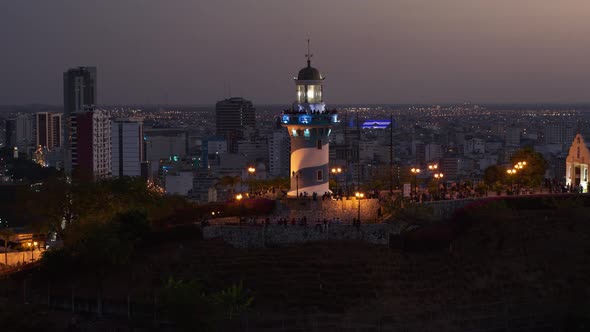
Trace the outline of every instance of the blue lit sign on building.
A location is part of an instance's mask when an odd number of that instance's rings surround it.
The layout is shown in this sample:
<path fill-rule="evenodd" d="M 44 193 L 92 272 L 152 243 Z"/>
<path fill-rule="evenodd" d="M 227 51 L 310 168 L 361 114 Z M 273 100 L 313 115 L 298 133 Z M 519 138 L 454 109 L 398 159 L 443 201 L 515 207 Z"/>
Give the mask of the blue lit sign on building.
<path fill-rule="evenodd" d="M 362 128 L 365 129 L 384 129 L 389 128 L 389 126 L 393 123 L 389 120 L 367 120 L 362 124 Z"/>
<path fill-rule="evenodd" d="M 303 124 L 307 124 L 311 123 L 312 117 L 308 115 L 303 115 L 299 116 L 299 123 Z"/>
<path fill-rule="evenodd" d="M 283 115 L 282 118 L 282 122 L 285 124 L 289 123 L 290 119 L 290 116 L 288 115 Z"/>

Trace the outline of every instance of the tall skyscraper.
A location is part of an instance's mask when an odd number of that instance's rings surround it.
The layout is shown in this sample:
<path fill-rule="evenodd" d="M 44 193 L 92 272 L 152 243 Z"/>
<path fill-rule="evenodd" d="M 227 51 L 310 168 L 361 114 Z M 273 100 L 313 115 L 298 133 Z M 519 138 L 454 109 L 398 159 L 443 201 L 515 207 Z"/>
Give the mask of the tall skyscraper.
<path fill-rule="evenodd" d="M 135 119 L 117 119 L 112 122 L 111 137 L 112 135 L 112 175 L 117 177 L 126 176 L 141 176 L 141 164 L 144 159 L 144 145 L 143 124 L 141 120 Z"/>
<path fill-rule="evenodd" d="M 73 172 L 77 177 L 88 179 L 98 179 L 110 177 L 112 172 L 111 131 L 111 125 L 110 116 L 107 111 L 98 110 L 90 111 L 74 112 L 71 117 L 72 132 L 71 159 Z"/>
<path fill-rule="evenodd" d="M 238 97 L 223 100 L 216 103 L 216 135 L 224 138 L 228 141 L 228 145 L 230 152 L 235 153 L 237 152 L 237 140 L 238 140 L 244 137 L 245 128 L 255 128 L 255 109 L 251 101 Z"/>
<path fill-rule="evenodd" d="M 291 159 L 290 163 L 291 179 L 291 186 L 288 196 L 296 196 L 303 193 L 310 195 L 314 193 L 321 195 L 329 191 L 329 139 L 332 125 L 338 122 L 336 110 L 327 110 L 324 103 L 322 94 L 323 90 L 322 84 L 324 79 L 316 68 L 311 67 L 310 54 L 308 54 L 307 66 L 300 70 L 295 81 L 297 97 L 290 110 L 284 112 L 281 118 L 282 126 L 287 127 L 291 140 Z"/>
<path fill-rule="evenodd" d="M 76 112 L 83 112 L 92 111 L 96 105 L 97 95 L 97 71 L 96 67 L 80 67 L 67 70 L 63 75 L 64 87 L 64 107 L 63 122 L 64 158 L 64 166 L 67 174 L 71 174 L 73 165 L 72 146 L 72 134 L 76 128 L 73 128 L 72 118 Z"/>
<path fill-rule="evenodd" d="M 36 145 L 51 150 L 61 147 L 62 143 L 62 113 L 39 112 L 35 114 L 35 141 Z"/>

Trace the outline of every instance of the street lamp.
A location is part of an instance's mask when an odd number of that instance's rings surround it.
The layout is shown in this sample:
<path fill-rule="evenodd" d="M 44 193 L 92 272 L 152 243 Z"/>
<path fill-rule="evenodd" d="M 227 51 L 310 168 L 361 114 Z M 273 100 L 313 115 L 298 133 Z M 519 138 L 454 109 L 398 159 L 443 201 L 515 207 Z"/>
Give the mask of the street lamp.
<path fill-rule="evenodd" d="M 36 241 L 32 242 L 27 242 L 27 246 L 30 248 L 31 252 L 31 261 L 34 261 L 34 249 L 38 244 L 38 242 Z"/>
<path fill-rule="evenodd" d="M 412 168 L 411 171 L 413 173 L 414 177 L 414 192 L 417 193 L 417 176 L 420 172 L 420 169 L 418 168 Z"/>
<path fill-rule="evenodd" d="M 513 189 L 513 176 L 516 174 L 517 170 L 515 169 L 509 169 L 508 168 L 507 173 L 511 180 L 511 192 Z"/>
<path fill-rule="evenodd" d="M 434 177 L 437 181 L 437 197 L 439 196 L 440 182 L 440 181 L 444 176 L 444 175 L 441 171 L 440 173 L 436 173 L 435 172 Z"/>
<path fill-rule="evenodd" d="M 256 171 L 255 167 L 251 166 L 247 168 L 247 169 L 249 176 L 248 175 L 250 182 L 250 192 L 252 195 L 253 191 L 252 188 L 253 184 L 252 177 L 255 173 Z"/>
<path fill-rule="evenodd" d="M 438 165 L 436 164 L 431 164 L 433 165 L 428 165 L 428 169 L 432 172 L 432 171 L 436 171 L 438 169 Z"/>
<path fill-rule="evenodd" d="M 364 197 L 364 193 L 356 192 L 355 195 L 357 199 L 358 204 L 357 217 L 357 222 L 360 226 L 360 220 L 361 213 L 360 215 L 361 209 L 360 200 Z"/>
<path fill-rule="evenodd" d="M 338 167 L 337 168 L 333 168 L 331 169 L 331 173 L 334 174 L 334 178 L 336 182 L 336 194 L 338 194 L 338 179 L 337 175 L 341 173 L 342 172 L 342 168 Z"/>
<path fill-rule="evenodd" d="M 243 198 L 242 194 L 240 193 L 241 194 L 237 194 L 235 197 L 238 202 L 239 208 L 239 221 L 241 225 L 242 217 L 242 206 L 241 201 Z"/>
<path fill-rule="evenodd" d="M 298 184 L 299 172 L 297 172 L 293 171 L 292 174 L 293 178 L 294 176 L 296 180 L 296 197 L 299 197 Z"/>
<path fill-rule="evenodd" d="M 519 161 L 515 166 L 514 164 L 514 169 L 519 171 L 523 171 L 522 170 L 526 165 L 526 161 Z"/>

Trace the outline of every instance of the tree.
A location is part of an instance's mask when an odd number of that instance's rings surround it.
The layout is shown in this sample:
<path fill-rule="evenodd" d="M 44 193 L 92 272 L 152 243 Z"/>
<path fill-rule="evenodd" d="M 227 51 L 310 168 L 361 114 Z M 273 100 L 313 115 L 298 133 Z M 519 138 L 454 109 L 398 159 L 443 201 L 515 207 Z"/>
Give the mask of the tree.
<path fill-rule="evenodd" d="M 102 315 L 103 281 L 108 271 L 128 263 L 138 242 L 150 229 L 144 212 L 131 210 L 114 216 L 110 221 L 101 223 L 97 222 L 86 222 L 76 223 L 65 229 L 69 240 L 62 254 L 69 255 L 87 272 L 95 277 L 97 289 L 97 314 Z M 56 255 L 50 255 L 51 258 L 60 258 L 45 260 L 48 264 L 67 261 L 67 257 Z"/>
<path fill-rule="evenodd" d="M 484 182 L 486 185 L 490 187 L 497 183 L 504 183 L 506 178 L 507 172 L 506 174 L 506 169 L 498 165 L 493 165 L 488 167 L 487 167 L 484 172 Z"/>
<path fill-rule="evenodd" d="M 526 162 L 526 165 L 521 169 L 517 170 L 516 178 L 524 185 L 533 187 L 538 186 L 543 182 L 547 166 L 547 162 L 542 155 L 534 150 L 532 146 L 527 146 L 514 153 L 510 159 L 514 166 L 521 162 Z"/>
<path fill-rule="evenodd" d="M 4 242 L 5 265 L 8 265 L 7 253 L 8 251 L 8 242 L 10 239 L 13 234 L 14 236 L 14 234 L 12 230 L 8 228 L 0 228 L 0 240 L 1 238 Z"/>

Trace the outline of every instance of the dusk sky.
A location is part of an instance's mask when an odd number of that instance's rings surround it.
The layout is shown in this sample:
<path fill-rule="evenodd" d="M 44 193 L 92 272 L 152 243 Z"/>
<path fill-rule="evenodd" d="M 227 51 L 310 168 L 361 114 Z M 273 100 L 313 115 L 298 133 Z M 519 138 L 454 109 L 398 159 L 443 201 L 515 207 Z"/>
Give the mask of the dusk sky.
<path fill-rule="evenodd" d="M 232 94 L 245 97 L 257 104 L 289 104 L 295 96 L 292 78 L 305 63 L 306 39 L 311 38 L 314 65 L 326 76 L 325 100 L 327 104 L 356 103 L 527 102 L 590 102 L 590 0 L 299 0 L 295 1 L 273 0 L 160 0 L 110 1 L 19 0 L 0 3 L 0 104 L 24 104 L 35 103 L 62 104 L 62 74 L 67 68 L 84 65 L 98 67 L 98 96 L 100 104 L 211 104 L 228 95 L 224 92 L 231 81 Z"/>

